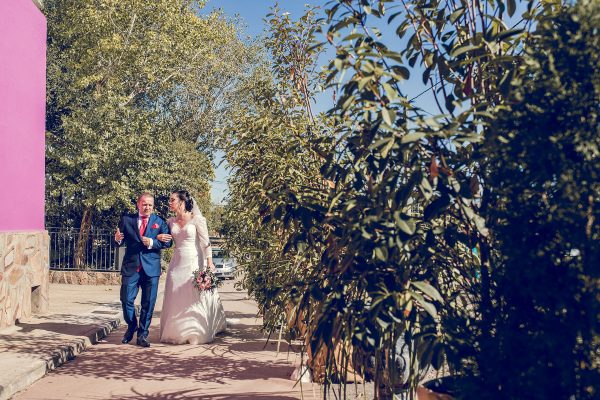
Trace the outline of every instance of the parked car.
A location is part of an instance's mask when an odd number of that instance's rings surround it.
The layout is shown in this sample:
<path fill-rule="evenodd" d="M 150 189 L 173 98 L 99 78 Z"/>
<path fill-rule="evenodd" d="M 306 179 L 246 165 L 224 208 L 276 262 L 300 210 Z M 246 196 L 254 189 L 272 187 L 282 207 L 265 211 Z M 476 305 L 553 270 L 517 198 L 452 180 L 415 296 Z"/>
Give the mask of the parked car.
<path fill-rule="evenodd" d="M 222 248 L 214 247 L 212 249 L 213 256 L 212 259 L 216 269 L 215 275 L 220 278 L 225 279 L 234 279 L 235 276 L 236 264 L 234 259 L 227 256 L 225 252 Z"/>

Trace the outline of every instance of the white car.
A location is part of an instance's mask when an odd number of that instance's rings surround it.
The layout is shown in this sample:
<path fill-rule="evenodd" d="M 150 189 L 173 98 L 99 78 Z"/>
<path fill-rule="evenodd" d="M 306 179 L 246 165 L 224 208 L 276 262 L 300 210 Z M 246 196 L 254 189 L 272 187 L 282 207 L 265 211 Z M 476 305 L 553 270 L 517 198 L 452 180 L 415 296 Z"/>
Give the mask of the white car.
<path fill-rule="evenodd" d="M 235 273 L 236 268 L 234 259 L 227 257 L 224 250 L 220 248 L 212 247 L 212 259 L 216 269 L 215 275 L 222 279 L 234 279 Z"/>

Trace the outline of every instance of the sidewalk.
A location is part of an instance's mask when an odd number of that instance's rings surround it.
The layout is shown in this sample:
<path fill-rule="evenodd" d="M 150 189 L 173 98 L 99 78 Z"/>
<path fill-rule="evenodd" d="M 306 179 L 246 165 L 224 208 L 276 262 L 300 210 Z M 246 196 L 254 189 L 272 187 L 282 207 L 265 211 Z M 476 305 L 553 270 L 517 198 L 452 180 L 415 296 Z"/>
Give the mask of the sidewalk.
<path fill-rule="evenodd" d="M 162 285 L 159 291 L 159 296 L 149 338 L 152 346 L 146 349 L 131 344 L 123 346 L 120 342 L 125 327 L 119 327 L 121 316 L 118 286 L 97 286 L 51 285 L 51 313 L 22 322 L 17 326 L 0 330 L 0 399 L 64 399 L 177 399 L 182 398 L 207 399 L 301 399 L 300 387 L 290 377 L 299 356 L 283 342 L 278 355 L 275 342 L 266 343 L 266 338 L 259 330 L 262 321 L 256 318 L 257 305 L 235 289 L 229 280 L 219 291 L 227 314 L 228 330 L 210 344 L 197 346 L 160 344 L 158 338 L 158 320 L 162 303 Z M 313 399 L 312 384 L 304 383 L 303 388 L 304 399 Z M 62 364 L 61 368 L 49 371 Z M 318 387 L 315 394 L 319 398 Z"/>
<path fill-rule="evenodd" d="M 16 326 L 0 329 L 0 400 L 8 399 L 15 393 L 26 388 L 52 370 L 70 360 L 100 340 L 120 325 L 121 311 L 119 299 L 119 286 L 84 286 L 57 284 L 50 284 L 50 309 L 48 314 L 37 316 L 23 320 Z"/>

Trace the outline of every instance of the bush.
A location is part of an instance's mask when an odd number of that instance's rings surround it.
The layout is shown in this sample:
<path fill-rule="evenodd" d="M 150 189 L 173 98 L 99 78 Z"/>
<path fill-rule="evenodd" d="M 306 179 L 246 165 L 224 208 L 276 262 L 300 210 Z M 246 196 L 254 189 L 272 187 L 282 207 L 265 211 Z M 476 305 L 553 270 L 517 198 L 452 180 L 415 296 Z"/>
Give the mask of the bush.
<path fill-rule="evenodd" d="M 600 35 L 600 1 L 583 1 L 551 18 L 542 19 L 524 60 L 522 80 L 517 80 L 513 106 L 499 112 L 484 148 L 494 168 L 489 175 L 492 204 L 488 217 L 498 242 L 498 255 L 492 277 L 494 284 L 494 326 L 488 343 L 483 343 L 478 372 L 480 380 L 476 390 L 481 398 L 523 399 L 591 399 L 600 396 L 600 210 L 600 134 L 599 115 L 600 93 Z"/>

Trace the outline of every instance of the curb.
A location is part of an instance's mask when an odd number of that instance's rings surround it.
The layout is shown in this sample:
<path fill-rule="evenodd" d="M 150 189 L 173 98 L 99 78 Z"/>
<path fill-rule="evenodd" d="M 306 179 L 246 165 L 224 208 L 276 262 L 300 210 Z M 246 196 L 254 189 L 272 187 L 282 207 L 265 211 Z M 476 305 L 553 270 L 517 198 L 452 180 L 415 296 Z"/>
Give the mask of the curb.
<path fill-rule="evenodd" d="M 69 340 L 63 345 L 59 346 L 51 356 L 44 359 L 32 359 L 31 368 L 27 369 L 5 386 L 0 385 L 0 400 L 5 400 L 9 399 L 17 393 L 26 389 L 32 384 L 43 377 L 49 372 L 66 363 L 73 360 L 77 356 L 106 337 L 113 331 L 119 328 L 121 321 L 120 313 L 114 315 L 107 321 L 90 329 L 82 335 Z"/>

